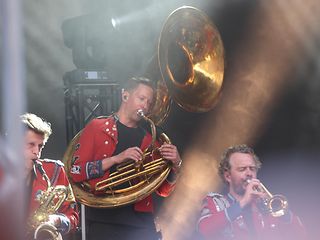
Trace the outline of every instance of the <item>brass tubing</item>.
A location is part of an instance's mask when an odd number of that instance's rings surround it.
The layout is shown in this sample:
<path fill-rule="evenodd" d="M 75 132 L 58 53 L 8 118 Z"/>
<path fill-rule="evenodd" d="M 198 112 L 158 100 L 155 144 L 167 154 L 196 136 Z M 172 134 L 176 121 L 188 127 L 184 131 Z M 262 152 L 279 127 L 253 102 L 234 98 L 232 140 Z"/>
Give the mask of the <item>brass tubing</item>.
<path fill-rule="evenodd" d="M 134 174 L 125 178 L 124 178 L 114 181 L 113 180 L 122 176 L 123 176 L 136 171 L 133 169 L 125 173 L 120 174 L 111 178 L 106 179 L 97 183 L 95 187 L 95 190 L 100 191 L 105 189 L 108 188 L 114 187 L 118 185 L 122 184 L 126 182 L 134 179 L 141 176 L 152 173 L 154 174 L 155 173 L 162 170 L 162 167 L 160 167 L 157 165 L 158 166 L 151 167 L 148 169 Z M 156 170 L 158 171 L 153 171 Z"/>

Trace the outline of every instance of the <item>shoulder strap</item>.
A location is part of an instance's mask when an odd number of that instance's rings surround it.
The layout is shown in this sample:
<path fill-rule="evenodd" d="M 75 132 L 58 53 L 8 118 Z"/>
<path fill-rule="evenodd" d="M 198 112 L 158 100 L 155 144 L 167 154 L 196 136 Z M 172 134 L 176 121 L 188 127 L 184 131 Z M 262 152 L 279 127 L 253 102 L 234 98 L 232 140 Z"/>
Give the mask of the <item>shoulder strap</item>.
<path fill-rule="evenodd" d="M 51 186 L 52 186 L 56 185 L 58 178 L 62 168 L 64 165 L 60 160 L 44 159 L 45 162 L 49 162 L 53 164 L 54 164 L 54 168 L 53 173 L 50 180 L 51 184 Z"/>

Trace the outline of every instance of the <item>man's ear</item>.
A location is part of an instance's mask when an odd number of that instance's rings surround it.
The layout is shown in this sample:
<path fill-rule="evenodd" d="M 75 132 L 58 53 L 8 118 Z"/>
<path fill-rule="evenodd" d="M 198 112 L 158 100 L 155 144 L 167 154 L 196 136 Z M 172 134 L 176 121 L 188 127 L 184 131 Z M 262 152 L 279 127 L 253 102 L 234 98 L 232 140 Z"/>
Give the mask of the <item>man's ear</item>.
<path fill-rule="evenodd" d="M 125 103 L 129 98 L 129 93 L 125 91 L 122 93 L 122 99 Z"/>
<path fill-rule="evenodd" d="M 230 183 L 231 179 L 231 176 L 229 171 L 228 170 L 224 172 L 224 177 L 226 182 Z"/>

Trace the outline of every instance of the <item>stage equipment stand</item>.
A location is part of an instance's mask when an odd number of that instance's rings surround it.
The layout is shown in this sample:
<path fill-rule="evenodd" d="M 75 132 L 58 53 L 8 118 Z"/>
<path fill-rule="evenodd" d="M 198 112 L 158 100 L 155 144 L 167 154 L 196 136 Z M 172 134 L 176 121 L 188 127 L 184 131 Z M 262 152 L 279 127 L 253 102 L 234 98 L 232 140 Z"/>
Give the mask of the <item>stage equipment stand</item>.
<path fill-rule="evenodd" d="M 66 134 L 67 144 L 69 144 L 75 135 L 93 118 L 101 116 L 107 116 L 118 109 L 121 97 L 121 91 L 119 83 L 110 79 L 105 71 L 88 71 L 77 69 L 66 73 L 63 78 L 65 88 L 64 92 L 65 102 L 66 130 Z M 70 234 L 65 238 L 68 240 L 86 240 L 85 215 L 85 206 L 79 203 L 81 219 L 81 228 L 75 233 Z"/>
<path fill-rule="evenodd" d="M 69 143 L 76 134 L 92 119 L 96 117 L 105 115 L 106 116 L 117 110 L 119 108 L 121 91 L 119 83 L 108 78 L 106 71 L 86 71 L 78 69 L 66 73 L 63 78 L 65 87 L 64 95 L 65 99 L 66 132 L 67 143 Z"/>

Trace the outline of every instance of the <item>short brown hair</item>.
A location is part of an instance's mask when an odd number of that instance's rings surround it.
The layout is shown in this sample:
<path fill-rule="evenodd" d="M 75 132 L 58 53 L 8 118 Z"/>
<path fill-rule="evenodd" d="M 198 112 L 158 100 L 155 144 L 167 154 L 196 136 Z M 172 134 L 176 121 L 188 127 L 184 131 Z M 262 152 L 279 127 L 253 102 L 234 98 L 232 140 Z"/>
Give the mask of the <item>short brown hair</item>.
<path fill-rule="evenodd" d="M 22 122 L 25 126 L 28 129 L 40 134 L 43 134 L 46 142 L 52 133 L 51 125 L 50 123 L 34 114 L 30 113 L 26 113 L 20 116 Z"/>
<path fill-rule="evenodd" d="M 255 153 L 253 149 L 244 144 L 240 144 L 242 145 L 238 145 L 232 146 L 226 149 L 223 154 L 219 165 L 219 173 L 220 177 L 224 180 L 224 174 L 225 172 L 230 170 L 231 166 L 230 165 L 230 156 L 234 153 L 243 153 L 250 154 L 253 158 L 255 162 L 257 169 L 260 169 L 261 167 L 261 162 L 258 157 Z"/>
<path fill-rule="evenodd" d="M 151 79 L 143 77 L 133 77 L 126 81 L 123 86 L 123 90 L 129 91 L 135 89 L 139 84 L 143 84 L 148 86 L 155 90 L 155 85 L 153 81 Z"/>

